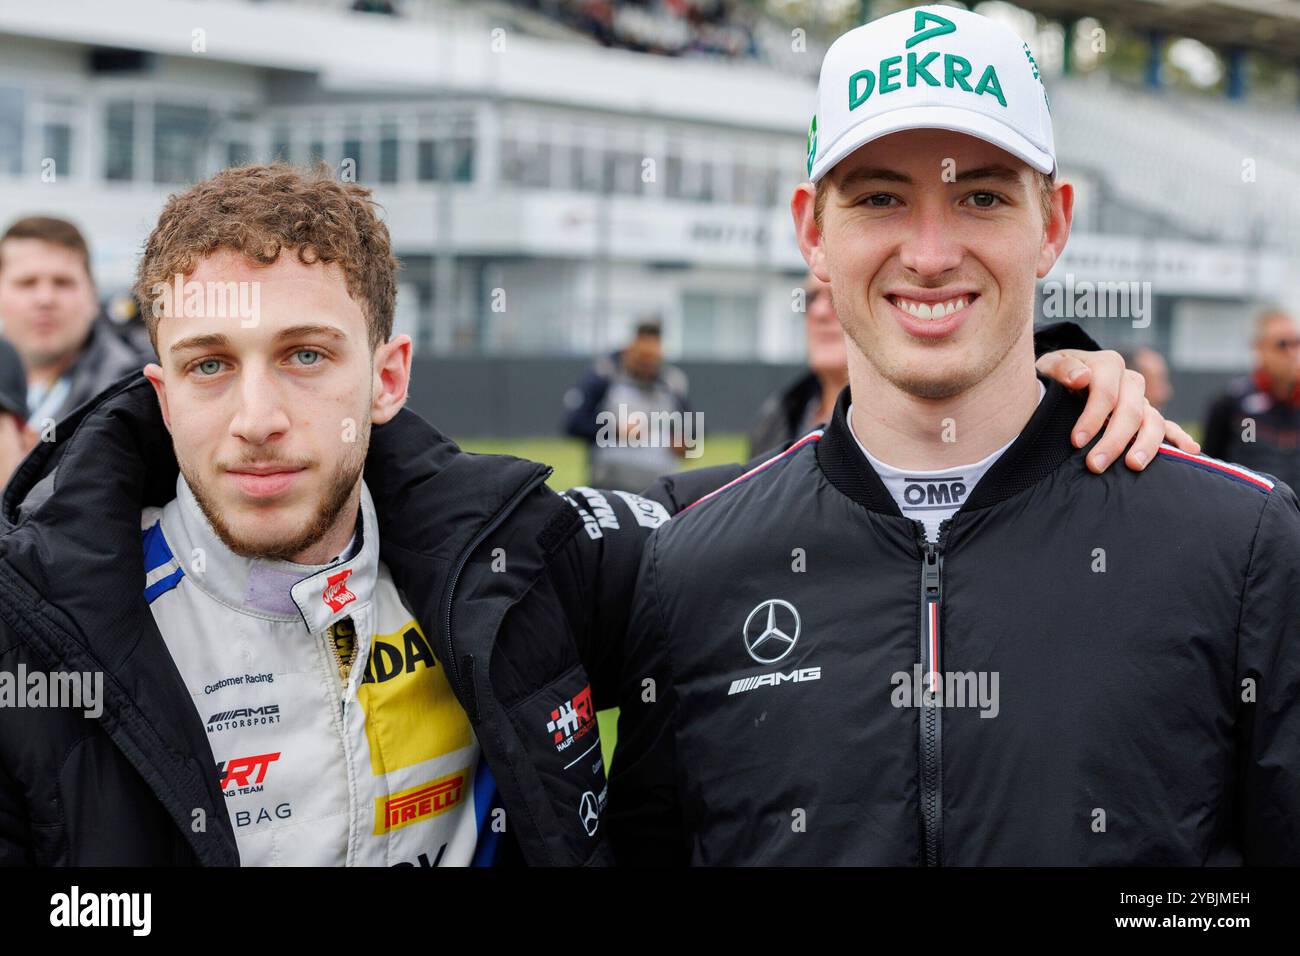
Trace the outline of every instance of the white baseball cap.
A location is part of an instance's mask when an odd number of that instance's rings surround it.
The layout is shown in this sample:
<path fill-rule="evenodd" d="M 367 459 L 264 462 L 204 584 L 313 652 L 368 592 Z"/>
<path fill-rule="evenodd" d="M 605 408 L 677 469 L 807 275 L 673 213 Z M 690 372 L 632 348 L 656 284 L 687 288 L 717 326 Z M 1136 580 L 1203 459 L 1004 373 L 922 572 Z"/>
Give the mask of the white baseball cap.
<path fill-rule="evenodd" d="M 848 31 L 830 45 L 819 76 L 817 110 L 809 127 L 807 166 L 810 181 L 816 183 L 845 156 L 873 140 L 903 130 L 922 128 L 946 129 L 974 136 L 1006 150 L 1042 173 L 1055 175 L 1056 160 L 1048 100 L 1030 49 L 1011 29 L 977 13 L 933 4 L 901 11 Z"/>

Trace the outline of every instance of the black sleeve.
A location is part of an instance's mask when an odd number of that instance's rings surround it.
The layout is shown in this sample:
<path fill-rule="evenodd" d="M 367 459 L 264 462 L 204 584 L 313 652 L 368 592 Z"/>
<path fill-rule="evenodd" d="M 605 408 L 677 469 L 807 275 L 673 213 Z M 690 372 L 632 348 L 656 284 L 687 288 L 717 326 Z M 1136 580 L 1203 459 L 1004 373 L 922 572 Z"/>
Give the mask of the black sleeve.
<path fill-rule="evenodd" d="M 594 703 L 598 710 L 616 706 L 625 637 L 639 565 L 646 540 L 655 529 L 669 520 L 670 514 L 659 502 L 625 492 L 578 487 L 567 490 L 563 496 L 578 514 L 582 525 L 550 563 L 551 580 L 564 603 L 577 640 L 578 654 L 592 682 Z"/>
<path fill-rule="evenodd" d="M 664 626 L 657 595 L 656 534 L 648 544 L 637 583 L 627 652 L 622 670 L 618 737 L 609 780 L 609 798 L 605 819 L 617 865 L 683 865 L 689 862 L 689 851 L 679 793 L 676 786 L 674 724 L 676 703 L 667 632 Z"/>
<path fill-rule="evenodd" d="M 1234 420 L 1236 416 L 1235 411 L 1239 406 L 1234 395 L 1226 394 L 1213 401 L 1207 411 L 1201 443 L 1203 453 L 1211 457 L 1222 459 L 1228 458 L 1233 430 L 1241 427 L 1241 423 Z"/>
<path fill-rule="evenodd" d="M 1246 865 L 1300 865 L 1300 508 L 1292 491 L 1280 482 L 1265 505 L 1248 567 L 1238 637 L 1235 692 L 1238 696 L 1239 794 L 1238 804 L 1243 851 Z"/>
<path fill-rule="evenodd" d="M 1087 351 L 1101 351 L 1101 346 L 1095 341 L 1076 323 L 1065 321 L 1034 327 L 1034 341 L 1035 357 L 1037 358 L 1049 352 L 1064 349 L 1075 349 Z"/>
<path fill-rule="evenodd" d="M 28 844 L 28 827 L 20 790 L 4 767 L 0 765 L 0 866 L 29 866 L 33 864 Z"/>

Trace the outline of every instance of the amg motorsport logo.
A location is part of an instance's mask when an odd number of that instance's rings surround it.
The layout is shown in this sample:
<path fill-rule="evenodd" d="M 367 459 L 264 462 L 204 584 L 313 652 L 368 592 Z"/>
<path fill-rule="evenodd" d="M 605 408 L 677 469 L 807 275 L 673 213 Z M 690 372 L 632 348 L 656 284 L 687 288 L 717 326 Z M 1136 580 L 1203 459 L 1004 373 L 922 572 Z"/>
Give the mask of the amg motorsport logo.
<path fill-rule="evenodd" d="M 586 737 L 596 726 L 595 712 L 592 702 L 591 688 L 589 683 L 576 695 L 551 711 L 546 727 L 552 734 L 554 745 L 557 751 L 561 752 L 570 747 L 573 743 Z"/>
<path fill-rule="evenodd" d="M 785 658 L 794 648 L 801 634 L 801 617 L 791 602 L 779 599 L 768 599 L 755 607 L 749 614 L 742 629 L 744 645 L 751 658 L 760 664 L 773 664 Z M 781 683 L 820 680 L 820 666 L 796 668 L 785 675 L 777 671 L 732 680 L 727 696 L 746 692 L 762 686 L 776 686 Z"/>
<path fill-rule="evenodd" d="M 793 649 L 800 635 L 801 621 L 798 612 L 791 603 L 778 599 L 770 599 L 760 603 L 749 614 L 742 629 L 742 636 L 745 647 L 752 659 L 761 664 L 772 664 L 786 657 Z"/>
<path fill-rule="evenodd" d="M 775 686 L 788 682 L 801 682 L 819 680 L 821 675 L 819 665 L 795 670 L 785 674 L 778 671 L 734 680 L 731 684 L 728 692 L 728 696 L 746 692 L 762 686 Z"/>
<path fill-rule="evenodd" d="M 224 711 L 212 715 L 206 722 L 206 731 L 210 733 L 245 727 L 266 725 L 279 723 L 281 719 L 279 704 L 273 704 L 260 707 L 250 707 Z"/>

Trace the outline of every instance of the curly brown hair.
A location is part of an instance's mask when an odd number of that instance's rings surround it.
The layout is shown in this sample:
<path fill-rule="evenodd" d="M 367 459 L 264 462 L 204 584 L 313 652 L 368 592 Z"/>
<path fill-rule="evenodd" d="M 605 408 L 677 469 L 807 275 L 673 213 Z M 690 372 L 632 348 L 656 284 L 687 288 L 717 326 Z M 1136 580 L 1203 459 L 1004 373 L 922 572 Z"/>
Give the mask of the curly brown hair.
<path fill-rule="evenodd" d="M 149 237 L 137 271 L 134 292 L 142 306 L 153 300 L 157 285 L 170 286 L 175 275 L 190 276 L 201 259 L 223 249 L 241 253 L 250 260 L 268 265 L 276 261 L 282 250 L 294 250 L 301 263 L 337 263 L 343 273 L 348 294 L 360 305 L 367 321 L 371 351 L 391 337 L 395 304 L 397 262 L 392 253 L 388 229 L 378 217 L 370 190 L 355 183 L 339 183 L 324 162 L 308 169 L 277 161 L 269 165 L 247 165 L 228 168 L 169 199 Z M 141 308 L 156 351 L 159 317 L 151 307 Z"/>

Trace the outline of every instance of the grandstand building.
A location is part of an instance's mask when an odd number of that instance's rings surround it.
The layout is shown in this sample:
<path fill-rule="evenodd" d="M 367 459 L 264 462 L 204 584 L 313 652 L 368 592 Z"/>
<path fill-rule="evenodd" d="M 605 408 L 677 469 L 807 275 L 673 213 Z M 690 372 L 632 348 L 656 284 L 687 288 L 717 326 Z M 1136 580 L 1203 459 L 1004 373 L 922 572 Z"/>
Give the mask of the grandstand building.
<path fill-rule="evenodd" d="M 726 424 L 802 357 L 802 328 L 791 297 L 804 272 L 787 209 L 790 190 L 803 178 L 804 140 L 823 45 L 789 43 L 780 60 L 665 57 L 607 48 L 560 19 L 517 5 L 431 2 L 385 5 L 404 15 L 359 14 L 337 0 L 56 0 L 0 6 L 0 222 L 37 211 L 77 221 L 91 241 L 102 292 L 126 288 L 144 238 L 168 194 L 229 164 L 281 157 L 299 163 L 318 159 L 376 190 L 401 260 L 398 326 L 429 362 L 524 361 L 550 384 L 567 379 L 579 358 L 618 346 L 637 319 L 653 313 L 664 319 L 666 352 L 676 361 L 735 365 L 733 396 L 715 406 Z M 1087 76 L 1047 75 L 1063 172 L 1078 188 L 1075 232 L 1051 280 L 1068 289 L 1090 282 L 1151 283 L 1150 319 L 1078 317 L 1106 345 L 1153 343 L 1188 382 L 1199 372 L 1211 383 L 1246 364 L 1246 323 L 1264 301 L 1296 303 L 1294 277 L 1300 256 L 1300 120 L 1295 111 L 1123 86 L 1098 73 Z M 516 413 L 552 427 L 556 415 L 521 391 Z M 759 22 L 749 33 L 772 45 L 773 25 Z M 1196 388 L 1174 412 L 1198 415 Z"/>

